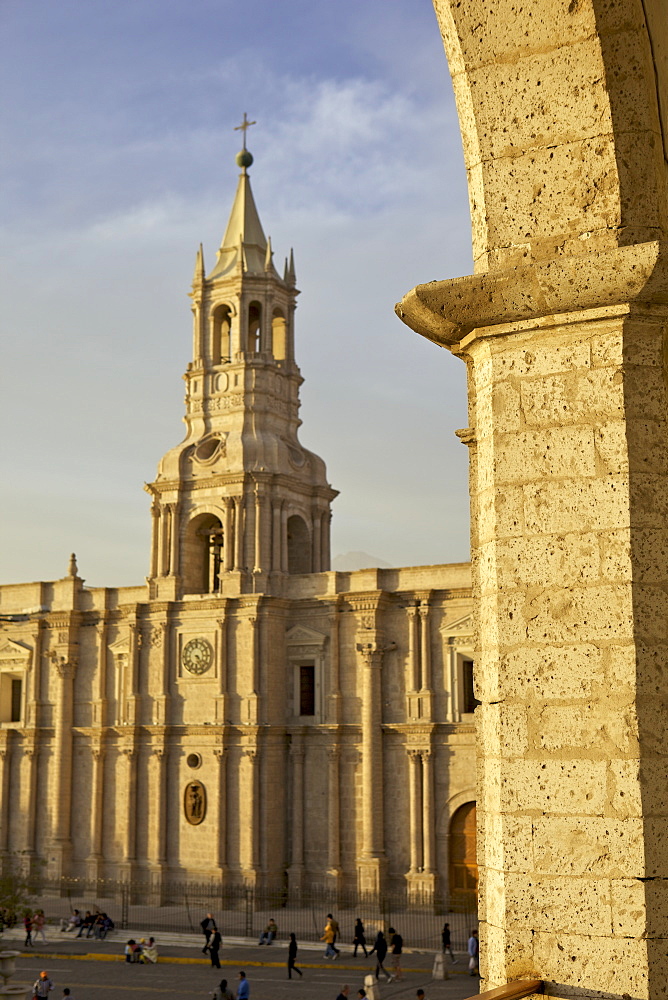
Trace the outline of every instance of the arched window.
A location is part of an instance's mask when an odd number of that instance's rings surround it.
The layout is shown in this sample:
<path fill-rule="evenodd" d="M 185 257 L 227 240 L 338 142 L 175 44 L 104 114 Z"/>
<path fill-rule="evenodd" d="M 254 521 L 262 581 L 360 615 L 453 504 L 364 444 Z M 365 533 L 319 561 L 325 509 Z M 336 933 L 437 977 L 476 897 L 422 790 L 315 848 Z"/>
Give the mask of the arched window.
<path fill-rule="evenodd" d="M 450 908 L 475 912 L 477 908 L 478 873 L 476 847 L 476 802 L 468 802 L 457 809 L 450 822 L 449 847 Z"/>
<path fill-rule="evenodd" d="M 303 518 L 297 515 L 293 515 L 287 520 L 288 573 L 293 574 L 309 573 L 311 569 L 311 544 L 308 529 Z"/>
<path fill-rule="evenodd" d="M 287 357 L 287 327 L 286 320 L 282 313 L 279 309 L 275 309 L 273 313 L 272 322 L 272 347 L 273 355 L 276 360 L 285 360 Z"/>
<path fill-rule="evenodd" d="M 262 308 L 260 303 L 256 301 L 250 303 L 248 315 L 248 330 L 247 349 L 249 353 L 257 353 L 262 349 L 261 334 L 261 330 Z"/>
<path fill-rule="evenodd" d="M 215 515 L 206 513 L 197 516 L 188 524 L 184 541 L 183 578 L 185 593 L 217 593 L 220 588 L 219 574 L 223 564 L 223 556 L 224 540 L 222 523 Z"/>
<path fill-rule="evenodd" d="M 231 312 L 230 307 L 226 305 L 220 305 L 215 310 L 213 316 L 212 342 L 211 361 L 214 365 L 230 361 L 230 346 Z"/>

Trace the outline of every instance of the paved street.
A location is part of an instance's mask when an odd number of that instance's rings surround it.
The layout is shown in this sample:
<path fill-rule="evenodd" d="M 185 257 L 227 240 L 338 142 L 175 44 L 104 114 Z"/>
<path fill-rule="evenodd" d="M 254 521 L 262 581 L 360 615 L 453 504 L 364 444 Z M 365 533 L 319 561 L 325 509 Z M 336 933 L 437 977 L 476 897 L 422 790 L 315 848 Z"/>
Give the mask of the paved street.
<path fill-rule="evenodd" d="M 206 999 L 222 977 L 227 978 L 232 989 L 236 987 L 238 969 L 244 969 L 251 985 L 251 1000 L 287 1000 L 295 995 L 302 1000 L 334 1000 L 344 983 L 349 983 L 351 1000 L 356 1000 L 357 989 L 363 985 L 365 973 L 375 967 L 372 961 L 361 961 L 344 952 L 336 962 L 324 962 L 319 950 L 304 949 L 297 959 L 305 977 L 288 980 L 286 972 L 286 948 L 283 942 L 268 948 L 253 944 L 226 946 L 221 954 L 222 970 L 214 970 L 193 941 L 187 946 L 162 947 L 157 966 L 131 965 L 121 961 L 126 934 L 112 941 L 98 942 L 57 938 L 27 954 L 21 943 L 3 939 L 2 948 L 19 946 L 21 953 L 12 983 L 33 982 L 40 970 L 46 969 L 55 984 L 53 1000 L 61 1000 L 63 987 L 69 986 L 75 1000 L 109 1000 L 121 990 L 131 1000 L 153 1000 L 158 994 Z M 478 980 L 466 975 L 463 955 L 458 964 L 450 967 L 450 980 L 431 981 L 432 954 L 408 954 L 405 961 L 405 981 L 380 986 L 380 1000 L 415 1000 L 416 988 L 423 987 L 428 1000 L 462 1000 L 478 993 Z"/>

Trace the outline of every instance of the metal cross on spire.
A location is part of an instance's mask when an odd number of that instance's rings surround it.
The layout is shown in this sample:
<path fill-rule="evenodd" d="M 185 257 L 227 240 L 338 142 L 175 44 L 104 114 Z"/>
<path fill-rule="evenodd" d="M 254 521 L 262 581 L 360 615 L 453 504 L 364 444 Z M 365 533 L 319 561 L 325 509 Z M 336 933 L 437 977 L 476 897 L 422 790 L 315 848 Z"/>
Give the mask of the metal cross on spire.
<path fill-rule="evenodd" d="M 244 112 L 243 122 L 238 126 L 234 127 L 234 131 L 242 130 L 243 134 L 243 149 L 246 150 L 246 133 L 248 128 L 253 125 L 257 123 L 256 121 L 248 121 L 246 112 Z"/>

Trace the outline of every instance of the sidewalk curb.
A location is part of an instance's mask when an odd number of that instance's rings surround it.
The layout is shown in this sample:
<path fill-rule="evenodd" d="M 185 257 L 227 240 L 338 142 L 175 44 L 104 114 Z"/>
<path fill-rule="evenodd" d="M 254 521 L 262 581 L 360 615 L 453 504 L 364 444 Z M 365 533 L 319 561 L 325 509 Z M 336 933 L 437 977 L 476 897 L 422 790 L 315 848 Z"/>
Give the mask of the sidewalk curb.
<path fill-rule="evenodd" d="M 124 955 L 120 954 L 111 955 L 99 953 L 76 954 L 70 953 L 48 953 L 33 951 L 21 951 L 20 958 L 37 958 L 41 960 L 69 960 L 82 961 L 125 962 Z M 286 962 L 268 962 L 253 960 L 236 960 L 220 958 L 221 966 L 235 966 L 279 968 L 285 967 Z M 335 966 L 345 971 L 368 972 L 368 966 L 342 964 L 331 962 L 327 964 L 317 963 L 298 963 L 301 969 L 325 969 Z M 211 968 L 208 959 L 160 955 L 158 960 L 160 964 L 203 965 Z M 406 972 L 420 974 L 431 974 L 432 969 L 416 968 L 410 967 Z M 465 970 L 454 970 L 449 969 L 447 973 L 465 975 Z"/>

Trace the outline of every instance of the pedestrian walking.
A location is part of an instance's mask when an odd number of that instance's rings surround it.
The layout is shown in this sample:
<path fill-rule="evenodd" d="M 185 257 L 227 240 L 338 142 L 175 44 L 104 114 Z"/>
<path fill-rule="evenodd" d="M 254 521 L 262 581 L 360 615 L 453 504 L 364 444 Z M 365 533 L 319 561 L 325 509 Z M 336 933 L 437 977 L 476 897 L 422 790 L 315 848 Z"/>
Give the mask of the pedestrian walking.
<path fill-rule="evenodd" d="M 451 943 L 451 935 L 449 923 L 445 922 L 442 932 L 442 950 L 444 954 L 449 953 L 453 963 L 457 962 L 452 950 Z"/>
<path fill-rule="evenodd" d="M 211 962 L 211 966 L 219 969 L 221 968 L 219 956 L 219 952 L 222 945 L 222 937 L 218 929 L 216 928 L 211 937 L 208 945 Z"/>
<path fill-rule="evenodd" d="M 293 978 L 291 974 L 293 970 L 302 977 L 303 973 L 295 964 L 298 948 L 295 933 L 290 933 L 290 939 L 288 947 L 288 957 L 287 961 L 288 977 L 289 979 Z"/>
<path fill-rule="evenodd" d="M 201 922 L 200 926 L 205 937 L 205 944 L 201 951 L 205 954 L 208 949 L 211 936 L 217 929 L 215 920 L 211 913 L 207 913 L 205 917 Z"/>
<path fill-rule="evenodd" d="M 65 988 L 64 987 L 63 992 L 62 1000 L 74 1000 L 74 998 L 71 993 L 71 991 L 69 988 Z"/>
<path fill-rule="evenodd" d="M 389 927 L 389 931 L 390 937 L 391 961 L 393 971 L 392 978 L 396 981 L 403 981 L 401 963 L 402 959 L 403 941 L 402 935 L 395 931 L 393 927 Z"/>
<path fill-rule="evenodd" d="M 325 941 L 325 949 L 324 958 L 331 958 L 335 960 L 338 956 L 338 952 L 334 947 L 335 933 L 329 920 L 324 929 L 324 933 L 321 937 L 321 941 Z"/>
<path fill-rule="evenodd" d="M 43 942 L 48 943 L 45 934 L 44 927 L 46 920 L 43 909 L 38 909 L 33 917 L 32 923 L 34 935 L 36 940 L 38 934 L 41 934 Z"/>
<path fill-rule="evenodd" d="M 388 946 L 387 941 L 384 936 L 383 932 L 379 930 L 373 946 L 369 954 L 376 953 L 377 958 L 377 962 L 375 974 L 377 980 L 381 971 L 385 976 L 389 983 L 391 977 L 387 972 L 383 965 L 387 952 Z"/>
<path fill-rule="evenodd" d="M 479 974 L 479 949 L 478 930 L 472 929 L 468 942 L 469 966 L 469 975 L 474 976 Z"/>
<path fill-rule="evenodd" d="M 239 981 L 236 1000 L 248 1000 L 250 993 L 250 985 L 247 979 L 244 971 L 239 971 L 238 975 Z"/>
<path fill-rule="evenodd" d="M 366 958 L 368 955 L 366 945 L 365 929 L 362 920 L 358 917 L 355 924 L 354 931 L 353 942 L 354 948 L 353 957 L 357 956 L 358 947 L 362 947 Z"/>
<path fill-rule="evenodd" d="M 349 992 L 349 987 L 346 983 L 342 988 L 341 992 L 337 996 L 336 1000 L 347 1000 Z"/>
<path fill-rule="evenodd" d="M 23 923 L 25 931 L 25 937 L 24 946 L 34 946 L 32 939 L 32 918 L 30 914 L 26 912 L 23 918 Z"/>
<path fill-rule="evenodd" d="M 335 919 L 331 913 L 327 914 L 327 915 L 327 920 L 331 926 L 333 930 L 334 936 L 332 943 L 333 949 L 337 956 L 340 954 L 340 950 L 336 946 L 336 941 L 339 935 L 339 922 Z"/>
<path fill-rule="evenodd" d="M 33 985 L 33 996 L 39 998 L 42 1000 L 47 997 L 50 991 L 54 989 L 54 983 L 49 979 L 47 971 L 40 971 L 39 977 Z"/>
<path fill-rule="evenodd" d="M 416 1000 L 426 1000 L 425 995 L 425 993 L 423 989 L 419 988 L 416 992 Z"/>

